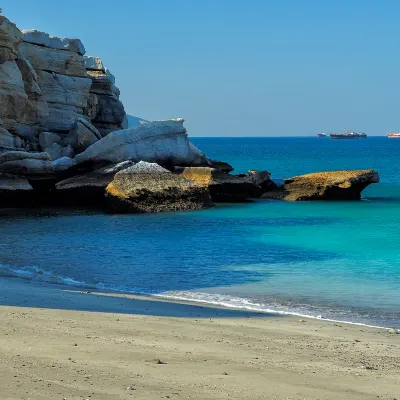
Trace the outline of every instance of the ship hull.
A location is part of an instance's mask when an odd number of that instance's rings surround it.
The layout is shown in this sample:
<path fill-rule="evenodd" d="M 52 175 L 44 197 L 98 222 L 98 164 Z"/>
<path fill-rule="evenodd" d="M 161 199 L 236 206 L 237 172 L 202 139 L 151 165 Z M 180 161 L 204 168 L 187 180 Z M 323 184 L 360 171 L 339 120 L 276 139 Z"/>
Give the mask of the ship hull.
<path fill-rule="evenodd" d="M 400 135 L 388 135 L 386 136 L 390 139 L 400 139 Z"/>
<path fill-rule="evenodd" d="M 362 139 L 367 137 L 365 136 L 331 136 L 331 139 L 339 139 L 343 140 L 347 139 L 351 140 L 358 139 Z"/>

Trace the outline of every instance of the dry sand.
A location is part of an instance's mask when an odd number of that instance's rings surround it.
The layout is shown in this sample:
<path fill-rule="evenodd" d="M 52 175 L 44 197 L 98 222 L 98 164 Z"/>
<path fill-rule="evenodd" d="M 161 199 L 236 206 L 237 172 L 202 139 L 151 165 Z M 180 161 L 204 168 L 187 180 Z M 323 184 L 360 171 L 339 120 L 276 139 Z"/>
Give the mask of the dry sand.
<path fill-rule="evenodd" d="M 183 303 L 176 303 L 145 297 L 79 292 L 52 285 L 39 284 L 0 278 L 0 399 L 262 399 L 389 399 L 400 399 L 400 335 L 390 334 L 385 330 L 325 321 L 306 319 L 303 323 L 297 318 L 214 308 Z"/>

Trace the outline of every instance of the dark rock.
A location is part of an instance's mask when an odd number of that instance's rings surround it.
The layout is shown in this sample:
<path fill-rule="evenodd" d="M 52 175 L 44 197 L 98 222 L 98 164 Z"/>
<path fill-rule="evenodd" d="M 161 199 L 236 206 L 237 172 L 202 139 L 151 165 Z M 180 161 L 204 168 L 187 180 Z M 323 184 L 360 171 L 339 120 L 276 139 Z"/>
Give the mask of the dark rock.
<path fill-rule="evenodd" d="M 221 161 L 210 159 L 209 158 L 210 163 L 209 167 L 210 167 L 223 172 L 228 173 L 232 172 L 234 169 L 229 163 Z"/>
<path fill-rule="evenodd" d="M 200 187 L 208 187 L 212 200 L 216 202 L 244 202 L 252 198 L 259 198 L 263 192 L 271 188 L 276 188 L 276 186 L 270 179 L 270 174 L 265 171 L 253 171 L 251 175 L 230 175 L 212 168 L 206 167 L 177 167 L 176 172 L 182 176 Z"/>
<path fill-rule="evenodd" d="M 72 205 L 84 205 L 105 206 L 105 188 L 111 183 L 114 178 L 115 174 L 121 170 L 133 165 L 131 160 L 116 164 L 108 165 L 92 171 L 76 175 L 58 182 L 56 185 L 57 196 L 61 204 Z M 69 163 L 68 160 L 66 160 L 67 167 Z"/>

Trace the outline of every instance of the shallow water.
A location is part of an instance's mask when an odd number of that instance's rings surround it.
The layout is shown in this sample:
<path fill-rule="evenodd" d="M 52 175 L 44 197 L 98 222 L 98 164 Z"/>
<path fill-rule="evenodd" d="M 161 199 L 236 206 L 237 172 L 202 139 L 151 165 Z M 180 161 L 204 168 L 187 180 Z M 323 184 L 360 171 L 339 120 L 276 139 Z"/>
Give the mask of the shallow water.
<path fill-rule="evenodd" d="M 278 179 L 312 171 L 355 168 L 374 168 L 380 173 L 382 183 L 367 189 L 362 202 L 315 202 L 293 203 L 259 200 L 253 203 L 233 205 L 225 204 L 209 210 L 145 215 L 60 214 L 52 212 L 3 216 L 0 231 L 1 264 L 0 275 L 4 275 L 88 287 L 148 293 L 260 310 L 273 310 L 383 326 L 400 326 L 400 204 L 400 186 L 398 182 L 400 141 L 378 138 L 349 141 L 309 138 L 284 138 L 212 139 L 200 138 L 192 141 L 210 156 L 231 162 L 240 173 L 248 169 L 267 169 Z"/>

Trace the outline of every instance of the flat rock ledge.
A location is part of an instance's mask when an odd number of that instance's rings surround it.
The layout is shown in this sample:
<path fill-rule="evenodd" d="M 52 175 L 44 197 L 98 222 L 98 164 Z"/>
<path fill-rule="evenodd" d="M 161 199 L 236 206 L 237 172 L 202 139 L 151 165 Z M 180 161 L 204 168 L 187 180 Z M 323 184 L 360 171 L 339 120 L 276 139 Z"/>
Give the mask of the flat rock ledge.
<path fill-rule="evenodd" d="M 245 202 L 252 198 L 258 198 L 264 193 L 269 190 L 274 190 L 278 187 L 270 180 L 270 173 L 266 171 L 249 171 L 248 175 L 231 175 L 214 168 L 204 167 L 176 167 L 174 171 L 197 186 L 206 188 L 210 191 L 211 199 L 215 202 Z"/>
<path fill-rule="evenodd" d="M 284 185 L 274 191 L 268 192 L 262 195 L 262 198 L 292 201 L 332 200 L 360 200 L 362 192 L 368 185 L 379 182 L 379 174 L 373 170 L 342 170 L 344 171 L 324 172 L 313 173 L 299 176 L 284 180 Z"/>

